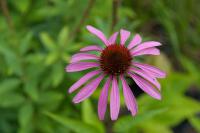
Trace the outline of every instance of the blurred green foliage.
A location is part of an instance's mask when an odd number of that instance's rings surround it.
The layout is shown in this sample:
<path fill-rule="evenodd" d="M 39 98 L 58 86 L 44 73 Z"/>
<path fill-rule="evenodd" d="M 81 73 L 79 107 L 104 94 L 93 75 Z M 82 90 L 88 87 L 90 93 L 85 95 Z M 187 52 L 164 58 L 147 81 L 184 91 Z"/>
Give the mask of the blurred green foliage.
<path fill-rule="evenodd" d="M 161 48 L 162 54 L 158 57 L 146 57 L 141 59 L 157 66 L 166 71 L 168 75 L 166 79 L 161 80 L 163 100 L 157 101 L 148 96 L 143 94 L 137 98 L 139 109 L 138 115 L 134 117 L 126 113 L 121 115 L 117 121 L 111 122 L 107 111 L 106 121 L 99 121 L 97 115 L 97 103 L 100 87 L 91 98 L 78 105 L 74 105 L 71 101 L 74 94 L 71 95 L 67 94 L 67 90 L 75 81 L 81 77 L 85 72 L 81 72 L 73 74 L 65 73 L 64 68 L 69 62 L 70 56 L 84 46 L 94 43 L 98 43 L 102 45 L 100 41 L 88 33 L 85 29 L 85 24 L 91 24 L 103 30 L 109 36 L 111 32 L 112 16 L 112 0 L 96 0 L 87 14 L 84 16 L 84 12 L 92 0 L 6 0 L 0 0 L 1 4 L 0 21 L 0 128 L 0 133 L 65 133 L 69 132 L 82 133 L 128 132 L 163 133 L 171 133 L 173 128 L 186 119 L 198 133 L 200 130 L 200 119 L 197 114 L 200 113 L 200 62 L 200 17 L 199 0 L 122 0 L 118 12 L 119 18 L 114 30 L 125 28 L 135 33 L 140 33 L 147 40 L 153 39 L 164 43 Z M 186 95 L 189 91 L 198 96 L 196 99 L 193 95 Z M 126 110 L 122 101 L 122 111 Z M 7 6 L 3 3 L 6 2 Z"/>

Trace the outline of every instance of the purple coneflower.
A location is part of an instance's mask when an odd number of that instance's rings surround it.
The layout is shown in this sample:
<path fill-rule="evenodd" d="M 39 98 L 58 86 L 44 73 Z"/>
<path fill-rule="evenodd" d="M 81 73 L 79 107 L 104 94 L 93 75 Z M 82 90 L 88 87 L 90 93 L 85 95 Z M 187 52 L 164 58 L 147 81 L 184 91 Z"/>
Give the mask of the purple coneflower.
<path fill-rule="evenodd" d="M 106 112 L 108 96 L 110 86 L 111 86 L 110 97 L 110 115 L 112 120 L 117 120 L 120 108 L 120 99 L 118 83 L 121 81 L 122 83 L 123 92 L 126 106 L 133 116 L 136 115 L 138 109 L 137 105 L 136 100 L 130 88 L 125 79 L 125 75 L 131 77 L 140 88 L 145 92 L 154 98 L 160 100 L 161 96 L 160 91 L 161 87 L 159 83 L 156 78 L 163 78 L 167 75 L 163 71 L 153 66 L 141 63 L 134 61 L 134 57 L 142 55 L 159 55 L 160 53 L 156 47 L 161 45 L 159 42 L 153 41 L 142 42 L 142 40 L 139 34 L 136 34 L 130 42 L 126 48 L 125 44 L 126 40 L 130 37 L 130 32 L 121 28 L 120 33 L 120 44 L 116 43 L 116 39 L 118 35 L 118 32 L 115 32 L 108 40 L 105 36 L 101 31 L 91 26 L 87 26 L 87 30 L 96 36 L 105 44 L 104 48 L 96 45 L 92 45 L 85 47 L 80 50 L 81 52 L 76 54 L 72 56 L 71 63 L 66 68 L 66 72 L 73 72 L 80 71 L 92 68 L 96 68 L 82 77 L 75 83 L 70 87 L 69 92 L 70 93 L 76 90 L 80 87 L 87 82 L 87 83 L 78 93 L 73 99 L 73 103 L 78 103 L 84 100 L 90 96 L 96 89 L 104 78 L 106 78 L 103 88 L 102 88 L 98 103 L 98 115 L 100 120 L 103 120 Z M 99 52 L 99 56 L 89 53 L 85 52 L 95 51 Z M 91 60 L 91 62 L 85 61 L 87 60 Z"/>

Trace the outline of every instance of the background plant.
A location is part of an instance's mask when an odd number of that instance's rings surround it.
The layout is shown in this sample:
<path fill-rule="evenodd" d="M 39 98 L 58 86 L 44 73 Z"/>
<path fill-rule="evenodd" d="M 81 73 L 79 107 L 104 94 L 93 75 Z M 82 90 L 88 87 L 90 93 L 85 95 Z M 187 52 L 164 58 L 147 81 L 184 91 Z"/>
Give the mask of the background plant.
<path fill-rule="evenodd" d="M 200 120 L 199 116 L 200 110 L 200 51 L 200 19 L 199 0 L 129 0 L 123 1 L 113 0 L 15 0 L 0 0 L 1 9 L 0 16 L 0 119 L 0 132 L 3 133 L 60 133 L 73 132 L 80 133 L 129 132 L 165 133 L 178 132 L 200 132 Z M 64 68 L 68 63 L 71 55 L 82 47 L 92 43 L 102 44 L 90 35 L 84 28 L 88 23 L 102 29 L 108 36 L 113 31 L 125 28 L 135 33 L 140 33 L 147 40 L 153 39 L 162 42 L 163 46 L 161 47 L 162 55 L 157 57 L 147 57 L 139 59 L 155 65 L 168 72 L 167 78 L 161 81 L 163 100 L 157 101 L 144 94 L 137 95 L 137 99 L 139 103 L 139 112 L 137 116 L 132 118 L 126 109 L 122 109 L 120 117 L 117 121 L 112 122 L 109 118 L 102 122 L 98 120 L 96 103 L 98 99 L 100 87 L 90 99 L 78 105 L 74 105 L 71 101 L 73 96 L 67 94 L 67 90 L 83 73 L 69 74 L 71 73 L 65 73 Z M 131 81 L 133 92 L 139 92 Z"/>

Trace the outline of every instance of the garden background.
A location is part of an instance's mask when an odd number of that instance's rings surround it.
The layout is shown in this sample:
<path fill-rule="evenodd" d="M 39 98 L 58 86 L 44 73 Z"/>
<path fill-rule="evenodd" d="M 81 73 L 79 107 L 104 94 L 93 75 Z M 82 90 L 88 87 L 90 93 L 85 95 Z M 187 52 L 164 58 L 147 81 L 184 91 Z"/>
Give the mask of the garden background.
<path fill-rule="evenodd" d="M 200 133 L 200 0 L 94 0 L 0 0 L 1 9 L 0 16 L 0 133 L 106 133 L 175 133 Z M 69 62 L 71 55 L 77 52 L 81 48 L 88 45 L 96 43 L 101 44 L 101 42 L 89 33 L 85 27 L 90 24 L 100 29 L 108 36 L 114 31 L 118 31 L 122 28 L 129 30 L 134 34 L 139 33 L 146 40 L 155 40 L 159 41 L 163 44 L 160 48 L 161 52 L 161 56 L 147 56 L 140 58 L 143 62 L 147 62 L 156 66 L 167 72 L 167 78 L 160 80 L 162 87 L 162 100 L 158 101 L 145 94 L 130 80 L 129 83 L 134 93 L 137 97 L 139 111 L 137 117 L 132 117 L 125 107 L 122 95 L 120 115 L 117 121 L 111 121 L 109 115 L 109 110 L 104 121 L 99 121 L 97 116 L 97 103 L 100 90 L 102 86 L 100 86 L 92 97 L 80 104 L 73 104 L 72 99 L 75 94 L 67 94 L 68 88 L 86 72 L 68 73 L 65 72 L 65 67 Z"/>

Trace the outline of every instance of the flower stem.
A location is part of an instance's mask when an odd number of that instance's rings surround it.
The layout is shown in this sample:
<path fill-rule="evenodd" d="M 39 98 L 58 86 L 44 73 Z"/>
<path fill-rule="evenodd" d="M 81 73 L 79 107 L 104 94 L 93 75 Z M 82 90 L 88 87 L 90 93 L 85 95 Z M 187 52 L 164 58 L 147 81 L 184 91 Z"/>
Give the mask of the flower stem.
<path fill-rule="evenodd" d="M 75 28 L 71 35 L 72 38 L 74 39 L 79 31 L 80 31 L 81 27 L 88 17 L 93 6 L 94 6 L 95 0 L 89 0 L 88 4 L 85 10 L 84 11 L 82 16 L 79 22 Z"/>
<path fill-rule="evenodd" d="M 7 23 L 10 30 L 14 30 L 14 27 L 11 16 L 10 15 L 9 10 L 7 5 L 7 1 L 5 0 L 0 0 L 0 4 L 2 11 L 2 12 L 5 17 Z"/>
<path fill-rule="evenodd" d="M 118 9 L 120 4 L 120 0 L 113 0 L 112 7 L 113 5 L 112 10 L 112 19 L 111 32 L 113 31 L 117 23 L 119 18 L 118 17 Z"/>

